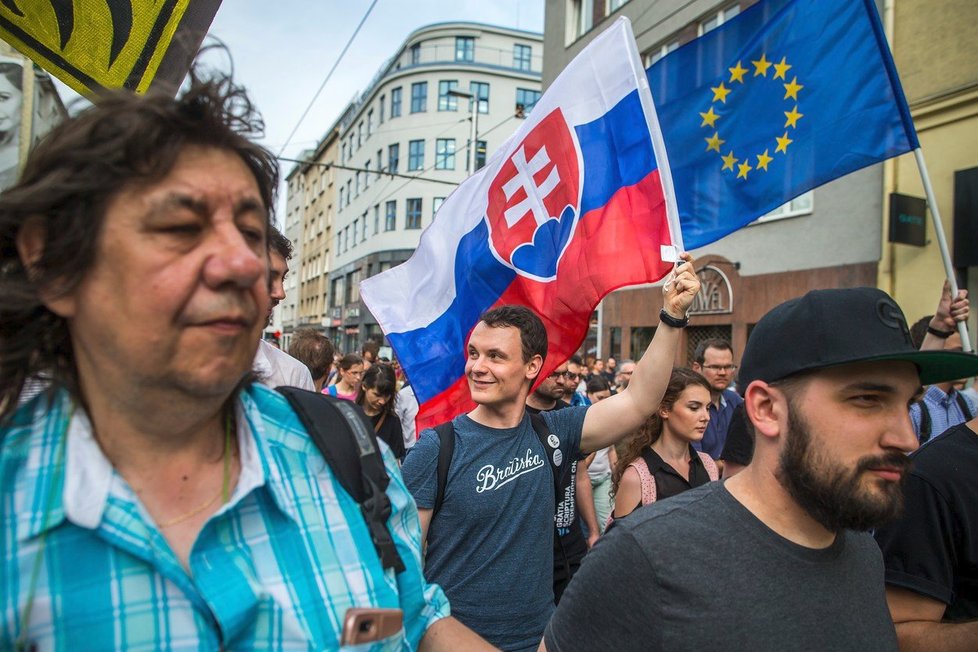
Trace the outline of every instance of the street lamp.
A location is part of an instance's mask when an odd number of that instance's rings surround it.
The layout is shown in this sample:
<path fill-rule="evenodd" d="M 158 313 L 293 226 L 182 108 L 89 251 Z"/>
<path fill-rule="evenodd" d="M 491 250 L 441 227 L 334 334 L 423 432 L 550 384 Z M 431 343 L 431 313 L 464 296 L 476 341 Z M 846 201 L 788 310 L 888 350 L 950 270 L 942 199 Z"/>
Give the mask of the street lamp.
<path fill-rule="evenodd" d="M 468 170 L 471 176 L 475 171 L 475 160 L 477 144 L 478 114 L 479 101 L 473 93 L 452 89 L 447 92 L 448 96 L 453 96 L 459 98 L 466 98 L 470 100 L 471 112 L 470 120 L 471 124 L 470 138 L 468 152 Z"/>

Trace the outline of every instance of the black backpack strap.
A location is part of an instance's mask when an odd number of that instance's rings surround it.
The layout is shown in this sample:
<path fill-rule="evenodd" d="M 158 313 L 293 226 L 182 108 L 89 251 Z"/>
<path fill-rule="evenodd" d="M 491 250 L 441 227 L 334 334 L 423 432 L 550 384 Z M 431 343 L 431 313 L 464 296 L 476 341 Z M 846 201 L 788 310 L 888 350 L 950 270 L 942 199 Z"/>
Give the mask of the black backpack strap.
<path fill-rule="evenodd" d="M 919 438 L 921 443 L 928 441 L 930 437 L 932 424 L 929 410 L 925 401 L 922 399 L 916 402 L 920 410 L 920 417 Z"/>
<path fill-rule="evenodd" d="M 389 480 L 371 423 L 361 409 L 354 403 L 319 393 L 292 387 L 277 387 L 278 391 L 287 399 L 340 484 L 359 505 L 375 548 L 384 568 L 391 568 L 399 574 L 405 567 L 386 524 L 393 510 L 386 490 Z"/>
<path fill-rule="evenodd" d="M 562 471 L 570 467 L 569 461 L 566 467 L 562 468 L 563 464 L 562 454 L 559 450 L 559 440 L 555 435 L 551 434 L 544 418 L 539 413 L 530 413 L 530 418 L 532 427 L 545 451 L 547 460 L 553 476 L 555 495 L 555 508 L 561 502 L 560 489 L 560 480 Z M 555 452 L 560 454 L 555 456 Z"/>
<path fill-rule="evenodd" d="M 447 421 L 434 428 L 439 437 L 440 443 L 437 467 L 437 484 L 435 500 L 432 510 L 432 520 L 439 511 L 444 501 L 448 478 L 449 468 L 454 454 L 455 438 L 455 433 L 452 421 Z"/>
<path fill-rule="evenodd" d="M 562 453 L 559 449 L 559 438 L 550 432 L 545 420 L 539 413 L 529 412 L 531 425 L 545 451 L 545 455 L 552 473 L 554 486 L 554 507 L 553 528 L 554 540 L 557 546 L 566 577 L 570 579 L 571 575 L 569 562 L 556 521 L 556 511 L 563 497 L 561 493 L 561 483 L 562 473 L 570 473 L 572 466 L 570 461 L 563 465 Z"/>
<path fill-rule="evenodd" d="M 967 401 L 962 393 L 955 391 L 955 397 L 956 401 L 964 417 L 965 421 L 970 421 L 974 416 L 971 412 L 970 408 Z"/>

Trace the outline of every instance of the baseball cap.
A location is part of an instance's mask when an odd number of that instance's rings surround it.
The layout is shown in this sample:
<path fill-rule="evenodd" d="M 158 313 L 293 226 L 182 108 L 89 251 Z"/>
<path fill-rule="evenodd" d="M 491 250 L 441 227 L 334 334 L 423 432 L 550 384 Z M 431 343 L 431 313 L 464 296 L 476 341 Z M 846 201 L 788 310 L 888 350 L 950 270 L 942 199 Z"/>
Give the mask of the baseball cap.
<path fill-rule="evenodd" d="M 897 360 L 911 362 L 917 366 L 922 385 L 975 376 L 978 372 L 978 356 L 968 353 L 945 351 L 918 351 L 913 346 L 905 318 L 901 310 L 889 295 L 876 288 L 848 288 L 844 289 L 812 290 L 802 297 L 784 302 L 767 313 L 754 327 L 742 357 L 738 383 L 744 392 L 753 380 L 773 382 L 801 372 L 860 362 Z"/>

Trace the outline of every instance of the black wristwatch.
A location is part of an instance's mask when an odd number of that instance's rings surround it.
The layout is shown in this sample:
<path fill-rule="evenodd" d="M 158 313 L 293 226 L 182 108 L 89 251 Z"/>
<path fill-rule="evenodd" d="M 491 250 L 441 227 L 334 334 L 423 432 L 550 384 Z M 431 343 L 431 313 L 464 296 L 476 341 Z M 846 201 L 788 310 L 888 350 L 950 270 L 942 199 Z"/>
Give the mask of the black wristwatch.
<path fill-rule="evenodd" d="M 674 328 L 684 328 L 688 325 L 689 321 L 688 315 L 682 319 L 678 319 L 669 314 L 665 309 L 661 309 L 659 317 L 661 322 Z"/>

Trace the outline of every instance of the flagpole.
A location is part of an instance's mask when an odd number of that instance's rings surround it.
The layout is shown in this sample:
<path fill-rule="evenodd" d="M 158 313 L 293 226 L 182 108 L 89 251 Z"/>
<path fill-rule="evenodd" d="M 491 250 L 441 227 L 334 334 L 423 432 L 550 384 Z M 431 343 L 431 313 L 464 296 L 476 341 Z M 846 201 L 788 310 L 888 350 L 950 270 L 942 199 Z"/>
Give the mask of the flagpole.
<path fill-rule="evenodd" d="M 929 207 L 940 252 L 946 275 L 950 285 L 952 301 L 956 298 L 959 290 L 945 236 L 942 222 L 926 165 L 921 148 L 917 147 L 913 151 L 924 187 L 926 199 Z M 963 352 L 973 352 L 966 322 L 960 320 L 957 325 L 962 341 Z"/>

